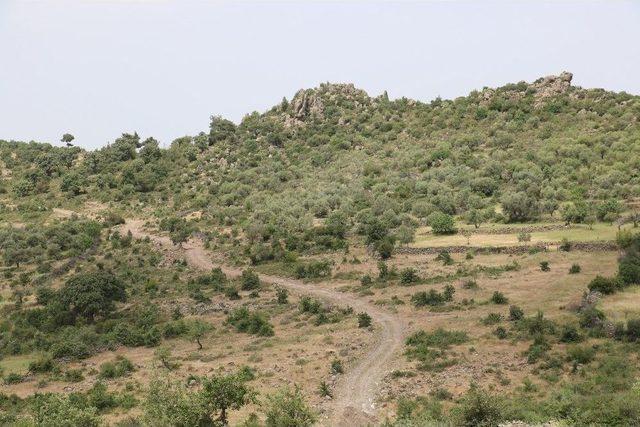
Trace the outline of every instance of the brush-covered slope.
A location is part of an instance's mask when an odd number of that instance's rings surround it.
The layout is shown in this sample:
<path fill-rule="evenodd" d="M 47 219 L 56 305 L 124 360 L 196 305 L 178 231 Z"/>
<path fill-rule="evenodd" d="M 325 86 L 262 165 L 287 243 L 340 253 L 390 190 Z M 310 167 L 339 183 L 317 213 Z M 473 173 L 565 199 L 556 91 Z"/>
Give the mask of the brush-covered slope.
<path fill-rule="evenodd" d="M 640 96 L 572 86 L 569 72 L 528 83 L 522 82 L 495 89 L 486 88 L 454 100 L 436 100 L 428 104 L 407 99 L 389 100 L 386 93 L 375 98 L 349 84 L 323 84 L 313 89 L 302 90 L 265 113 L 250 113 L 238 125 L 219 117 L 212 117 L 209 132 L 175 140 L 169 149 L 159 149 L 157 141 L 126 134 L 108 146 L 90 153 L 76 148 L 56 148 L 45 144 L 1 142 L 4 198 L 45 200 L 61 191 L 68 197 L 159 208 L 158 213 L 202 211 L 204 220 L 249 231 L 264 240 L 290 238 L 292 247 L 311 238 L 307 235 L 315 219 L 329 217 L 338 230 L 324 230 L 334 236 L 382 221 L 385 229 L 397 233 L 400 227 L 412 228 L 436 212 L 490 221 L 524 221 L 574 208 L 574 221 L 584 221 L 599 204 L 611 199 L 622 201 L 640 196 Z"/>

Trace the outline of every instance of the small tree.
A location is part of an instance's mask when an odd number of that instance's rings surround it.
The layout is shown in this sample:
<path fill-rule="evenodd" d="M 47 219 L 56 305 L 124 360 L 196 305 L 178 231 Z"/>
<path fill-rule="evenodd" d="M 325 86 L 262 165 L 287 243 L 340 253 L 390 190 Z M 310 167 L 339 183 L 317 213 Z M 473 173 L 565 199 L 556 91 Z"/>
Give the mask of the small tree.
<path fill-rule="evenodd" d="M 202 350 L 203 346 L 201 340 L 211 329 L 211 325 L 207 323 L 200 320 L 194 320 L 189 323 L 188 335 L 192 341 L 195 341 L 198 345 L 198 349 Z"/>
<path fill-rule="evenodd" d="M 455 222 L 452 216 L 442 212 L 434 212 L 427 217 L 427 223 L 432 229 L 434 234 L 441 235 L 454 234 L 458 231 L 455 226 Z"/>
<path fill-rule="evenodd" d="M 217 414 L 217 422 L 221 425 L 228 426 L 228 410 L 237 410 L 246 405 L 255 402 L 255 392 L 247 386 L 244 377 L 237 374 L 231 374 L 229 375 L 215 375 L 211 377 L 203 379 L 203 387 L 201 393 L 205 406 L 210 414 Z"/>
<path fill-rule="evenodd" d="M 72 134 L 68 133 L 64 133 L 61 139 L 61 142 L 65 142 L 68 146 L 75 138 Z"/>

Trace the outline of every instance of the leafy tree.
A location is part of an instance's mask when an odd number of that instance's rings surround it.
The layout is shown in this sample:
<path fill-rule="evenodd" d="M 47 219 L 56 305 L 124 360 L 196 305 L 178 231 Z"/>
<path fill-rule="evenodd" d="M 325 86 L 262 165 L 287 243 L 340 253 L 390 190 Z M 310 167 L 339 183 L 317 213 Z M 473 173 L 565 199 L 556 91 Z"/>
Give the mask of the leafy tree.
<path fill-rule="evenodd" d="M 216 375 L 203 379 L 201 396 L 208 413 L 217 415 L 216 421 L 221 425 L 225 426 L 228 425 L 228 410 L 237 410 L 250 403 L 255 402 L 255 392 L 247 386 L 243 376 L 236 374 L 230 374 L 228 375 Z"/>
<path fill-rule="evenodd" d="M 212 424 L 211 417 L 201 395 L 188 389 L 184 382 L 173 382 L 167 379 L 153 379 L 149 385 L 149 389 L 144 402 L 144 418 L 148 425 L 185 426 L 203 426 Z"/>
<path fill-rule="evenodd" d="M 188 335 L 192 341 L 195 341 L 198 345 L 199 350 L 202 350 L 203 346 L 200 340 L 212 329 L 211 325 L 205 322 L 196 319 L 189 322 L 188 331 Z"/>
<path fill-rule="evenodd" d="M 62 181 L 61 186 L 61 190 L 70 194 L 76 196 L 86 191 L 86 188 L 88 184 L 86 179 L 83 175 L 79 173 L 72 172 L 64 175 Z"/>
<path fill-rule="evenodd" d="M 539 211 L 538 201 L 532 197 L 523 192 L 518 192 L 514 193 L 506 193 L 501 199 L 502 209 L 509 222 L 518 222 L 529 221 L 537 218 Z"/>
<path fill-rule="evenodd" d="M 36 425 L 44 427 L 75 426 L 96 427 L 102 424 L 95 407 L 84 405 L 79 405 L 75 400 L 70 397 L 50 393 L 48 394 L 36 394 L 33 400 L 32 409 L 33 420 Z"/>
<path fill-rule="evenodd" d="M 67 281 L 57 294 L 56 301 L 56 308 L 61 309 L 70 314 L 72 320 L 80 317 L 92 323 L 96 316 L 106 317 L 114 310 L 116 302 L 124 302 L 126 298 L 125 284 L 119 279 L 111 273 L 106 271 L 95 271 L 95 272 L 79 274 L 74 276 Z"/>
<path fill-rule="evenodd" d="M 72 134 L 68 133 L 64 133 L 61 139 L 61 142 L 67 143 L 71 143 L 75 138 Z"/>
<path fill-rule="evenodd" d="M 442 212 L 435 212 L 428 216 L 427 220 L 427 224 L 432 228 L 434 234 L 441 235 L 453 234 L 457 232 L 454 220 L 452 216 Z"/>

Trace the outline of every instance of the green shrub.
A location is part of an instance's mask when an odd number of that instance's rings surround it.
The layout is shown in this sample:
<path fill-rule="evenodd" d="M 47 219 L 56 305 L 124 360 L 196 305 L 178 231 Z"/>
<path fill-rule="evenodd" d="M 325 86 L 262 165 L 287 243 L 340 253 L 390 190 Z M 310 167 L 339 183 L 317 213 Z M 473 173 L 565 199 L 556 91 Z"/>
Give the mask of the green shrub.
<path fill-rule="evenodd" d="M 434 234 L 439 235 L 443 235 L 454 234 L 458 231 L 455 226 L 455 222 L 452 216 L 442 212 L 434 212 L 427 217 L 427 224 L 431 227 Z"/>
<path fill-rule="evenodd" d="M 99 374 L 99 378 L 104 379 L 110 379 L 119 378 L 124 376 L 135 370 L 133 363 L 124 356 L 118 355 L 115 360 L 103 363 L 100 367 Z"/>
<path fill-rule="evenodd" d="M 560 341 L 566 343 L 572 343 L 579 342 L 583 339 L 576 327 L 572 325 L 564 325 L 561 331 L 560 336 Z"/>
<path fill-rule="evenodd" d="M 480 321 L 484 325 L 493 325 L 501 322 L 502 320 L 502 315 L 498 313 L 490 313 Z"/>
<path fill-rule="evenodd" d="M 299 309 L 301 313 L 306 313 L 317 314 L 323 311 L 322 303 L 318 300 L 307 296 L 305 296 L 300 299 L 299 305 Z"/>
<path fill-rule="evenodd" d="M 495 304 L 500 304 L 498 305 L 506 304 L 508 303 L 508 299 L 502 292 L 498 291 L 494 291 L 491 298 L 491 302 Z"/>
<path fill-rule="evenodd" d="M 417 275 L 417 271 L 413 268 L 406 268 L 400 271 L 400 283 L 404 285 L 407 285 L 417 283 L 419 280 L 419 276 Z"/>
<path fill-rule="evenodd" d="M 296 388 L 292 391 L 286 387 L 267 397 L 265 408 L 265 412 L 266 418 L 265 423 L 266 427 L 309 427 L 315 424 L 317 417 L 314 411 L 305 402 L 300 390 Z"/>
<path fill-rule="evenodd" d="M 547 261 L 544 261 L 540 262 L 540 267 L 541 271 L 546 272 L 550 271 L 549 262 Z"/>
<path fill-rule="evenodd" d="M 581 266 L 578 264 L 573 263 L 569 270 L 569 274 L 577 274 L 581 272 Z"/>
<path fill-rule="evenodd" d="M 372 319 L 370 315 L 365 312 L 363 312 L 358 314 L 358 327 L 361 328 L 366 328 L 370 327 L 372 323 Z"/>
<path fill-rule="evenodd" d="M 522 309 L 519 307 L 515 305 L 511 305 L 509 308 L 509 320 L 514 321 L 520 320 L 524 317 L 524 313 Z"/>
<path fill-rule="evenodd" d="M 495 336 L 499 339 L 506 339 L 508 335 L 507 331 L 504 327 L 500 326 L 499 325 L 493 332 Z"/>
<path fill-rule="evenodd" d="M 266 317 L 261 313 L 251 312 L 245 307 L 241 307 L 232 311 L 227 318 L 227 323 L 234 326 L 238 332 L 240 332 L 262 336 L 273 336 L 274 334 L 273 326 L 268 321 Z"/>
<path fill-rule="evenodd" d="M 613 278 L 606 278 L 598 275 L 589 283 L 588 287 L 591 292 L 596 291 L 606 295 L 615 293 L 620 287 L 619 281 Z"/>
<path fill-rule="evenodd" d="M 248 269 L 242 271 L 241 278 L 241 289 L 245 291 L 249 291 L 259 289 L 261 284 L 258 275 L 252 270 Z"/>
<path fill-rule="evenodd" d="M 443 262 L 443 265 L 448 266 L 446 265 L 451 265 L 455 262 L 448 251 L 440 251 L 434 260 Z"/>
<path fill-rule="evenodd" d="M 587 364 L 591 362 L 595 357 L 596 352 L 594 348 L 589 346 L 572 346 L 567 351 L 567 357 L 569 361 L 580 364 Z"/>

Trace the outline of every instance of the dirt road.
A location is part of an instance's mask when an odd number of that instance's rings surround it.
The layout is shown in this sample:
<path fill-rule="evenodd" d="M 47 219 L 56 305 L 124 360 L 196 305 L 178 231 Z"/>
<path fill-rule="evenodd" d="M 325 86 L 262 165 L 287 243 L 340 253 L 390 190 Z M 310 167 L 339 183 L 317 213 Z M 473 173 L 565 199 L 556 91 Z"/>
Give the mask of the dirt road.
<path fill-rule="evenodd" d="M 405 326 L 400 318 L 376 306 L 347 293 L 342 293 L 325 287 L 320 283 L 309 284 L 298 280 L 262 274 L 259 278 L 265 282 L 280 285 L 297 294 L 312 295 L 327 302 L 343 306 L 350 306 L 357 312 L 365 311 L 371 315 L 376 327 L 368 353 L 346 372 L 339 381 L 334 394 L 333 406 L 330 416 L 321 422 L 328 426 L 357 426 L 374 424 L 376 411 L 375 402 L 377 393 L 383 379 L 389 372 L 392 359 L 401 348 L 403 343 Z M 219 266 L 228 276 L 239 276 L 241 269 L 220 265 L 214 265 L 199 241 L 191 241 L 180 249 L 176 249 L 168 237 L 160 236 L 144 230 L 143 221 L 137 220 L 128 220 L 123 227 L 124 232 L 130 231 L 135 238 L 147 237 L 160 246 L 183 251 L 185 258 L 190 266 L 207 271 Z"/>

